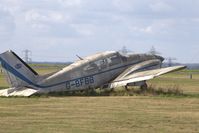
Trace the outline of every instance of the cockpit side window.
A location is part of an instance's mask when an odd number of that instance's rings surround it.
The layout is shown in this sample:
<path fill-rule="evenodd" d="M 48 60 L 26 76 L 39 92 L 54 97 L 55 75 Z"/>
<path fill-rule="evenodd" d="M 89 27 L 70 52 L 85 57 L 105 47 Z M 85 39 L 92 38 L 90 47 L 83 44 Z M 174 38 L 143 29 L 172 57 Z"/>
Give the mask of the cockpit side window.
<path fill-rule="evenodd" d="M 110 57 L 107 59 L 108 61 L 109 66 L 113 66 L 121 63 L 121 59 L 119 55 L 117 54 L 118 55 L 114 55 Z"/>
<path fill-rule="evenodd" d="M 90 72 L 94 72 L 98 70 L 98 68 L 97 63 L 96 65 L 93 61 L 92 63 L 89 63 L 88 65 L 84 67 L 84 71 Z"/>
<path fill-rule="evenodd" d="M 95 72 L 99 70 L 101 70 L 107 68 L 107 60 L 105 59 L 101 59 L 90 63 L 84 67 L 84 70 L 88 72 Z"/>
<path fill-rule="evenodd" d="M 123 62 L 127 62 L 128 59 L 126 58 L 128 57 L 122 56 L 121 57 L 121 58 Z"/>
<path fill-rule="evenodd" d="M 102 59 L 100 60 L 99 60 L 95 62 L 97 65 L 99 69 L 105 69 L 107 66 L 107 60 L 106 59 Z"/>

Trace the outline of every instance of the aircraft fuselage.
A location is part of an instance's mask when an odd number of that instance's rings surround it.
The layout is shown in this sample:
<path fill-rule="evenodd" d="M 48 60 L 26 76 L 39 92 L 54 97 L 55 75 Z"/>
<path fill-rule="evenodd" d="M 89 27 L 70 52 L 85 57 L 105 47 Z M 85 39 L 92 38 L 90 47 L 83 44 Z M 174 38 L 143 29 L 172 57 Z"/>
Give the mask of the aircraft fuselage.
<path fill-rule="evenodd" d="M 42 90 L 51 91 L 70 91 L 85 90 L 91 88 L 98 88 L 103 86 L 101 85 L 105 85 L 107 84 L 118 76 L 126 69 L 129 67 L 145 61 L 157 59 L 159 62 L 154 64 L 154 63 L 148 66 L 142 67 L 135 71 L 138 71 L 142 69 L 147 70 L 156 67 L 160 67 L 163 60 L 163 58 L 159 56 L 142 54 L 135 54 L 126 56 L 122 55 L 118 52 L 105 52 L 103 53 L 97 54 L 78 61 L 64 68 L 60 71 L 38 82 L 40 88 L 46 88 Z"/>

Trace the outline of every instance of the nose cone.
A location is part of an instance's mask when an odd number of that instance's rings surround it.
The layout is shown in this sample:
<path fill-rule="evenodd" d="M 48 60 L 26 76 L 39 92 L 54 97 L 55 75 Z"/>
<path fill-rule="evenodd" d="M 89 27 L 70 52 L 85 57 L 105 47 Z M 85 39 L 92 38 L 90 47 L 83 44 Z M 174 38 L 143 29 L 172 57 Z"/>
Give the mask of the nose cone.
<path fill-rule="evenodd" d="M 161 56 L 156 55 L 156 58 L 160 60 L 162 63 L 164 60 L 165 59 Z"/>

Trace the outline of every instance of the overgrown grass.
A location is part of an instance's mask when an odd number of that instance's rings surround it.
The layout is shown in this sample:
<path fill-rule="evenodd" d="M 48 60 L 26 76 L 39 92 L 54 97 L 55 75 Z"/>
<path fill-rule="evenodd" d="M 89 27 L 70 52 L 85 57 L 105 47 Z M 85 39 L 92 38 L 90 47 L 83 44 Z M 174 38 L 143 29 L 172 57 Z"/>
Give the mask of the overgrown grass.
<path fill-rule="evenodd" d="M 88 96 L 123 96 L 173 96 L 177 97 L 178 96 L 182 96 L 180 97 L 186 96 L 181 89 L 177 86 L 171 86 L 167 88 L 157 88 L 153 86 L 151 86 L 144 90 L 137 88 L 132 88 L 132 87 L 127 90 L 124 88 L 123 87 L 114 89 L 115 90 L 105 89 L 92 89 L 84 91 L 70 92 L 53 92 L 46 94 L 38 94 L 32 97 L 46 97 L 51 96 L 56 97 L 73 96 L 79 96 L 83 97 Z"/>
<path fill-rule="evenodd" d="M 112 94 L 117 96 L 118 94 L 122 96 L 123 95 L 127 95 L 131 96 L 135 95 L 148 96 L 152 96 L 165 95 L 169 95 L 180 96 L 185 94 L 183 94 L 183 90 L 182 90 L 177 86 L 161 87 L 156 87 L 151 85 L 152 86 L 150 86 L 146 89 L 143 90 L 138 88 L 131 88 L 126 91 L 123 90 L 125 89 L 120 89 L 119 91 L 115 90 L 117 91 L 113 92 L 114 93 Z"/>

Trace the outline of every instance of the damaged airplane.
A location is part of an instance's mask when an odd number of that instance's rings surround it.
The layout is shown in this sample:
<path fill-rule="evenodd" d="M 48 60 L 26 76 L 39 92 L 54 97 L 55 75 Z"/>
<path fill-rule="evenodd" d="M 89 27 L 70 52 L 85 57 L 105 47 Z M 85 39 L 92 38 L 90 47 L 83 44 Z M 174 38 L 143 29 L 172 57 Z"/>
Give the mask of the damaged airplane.
<path fill-rule="evenodd" d="M 11 88 L 2 90 L 0 90 L 0 96 L 30 96 L 37 93 L 44 93 L 66 91 L 75 91 L 86 90 L 92 88 L 106 88 L 104 87 L 114 88 L 122 86 L 139 86 L 142 88 L 147 88 L 146 81 L 167 73 L 180 70 L 181 70 L 187 67 L 183 66 L 177 66 L 164 68 L 160 68 L 164 59 L 163 57 L 155 55 L 139 54 L 134 54 L 124 55 L 118 52 L 114 51 L 108 51 L 100 53 L 83 58 L 79 60 L 57 72 L 52 73 L 47 75 L 40 75 L 35 71 L 26 63 L 18 56 L 12 51 L 8 51 L 0 54 L 0 58 L 1 64 L 5 71 L 9 83 Z"/>

